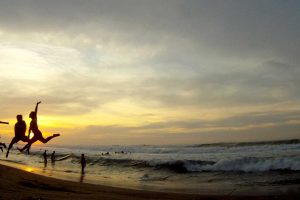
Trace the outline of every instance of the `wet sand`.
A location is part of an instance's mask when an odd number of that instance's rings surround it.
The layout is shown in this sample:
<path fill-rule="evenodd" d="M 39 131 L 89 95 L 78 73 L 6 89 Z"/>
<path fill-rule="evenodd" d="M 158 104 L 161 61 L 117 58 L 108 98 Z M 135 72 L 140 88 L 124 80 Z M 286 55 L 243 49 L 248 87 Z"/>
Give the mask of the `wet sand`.
<path fill-rule="evenodd" d="M 264 200 L 275 199 L 299 199 L 299 194 L 290 194 L 283 196 L 255 196 L 255 190 L 252 194 L 240 196 L 213 196 L 176 193 L 170 193 L 146 191 L 141 190 L 125 189 L 121 188 L 97 185 L 67 181 L 43 176 L 35 174 L 3 165 L 0 164 L 0 200 L 5 199 L 32 200 L 36 200 L 40 199 L 45 200 L 56 200 L 65 199 L 82 200 L 87 199 L 94 200 L 92 199 L 111 200 L 123 200 L 127 199 L 136 200 L 154 199 L 159 200 L 171 200 L 180 199 L 185 200 L 189 199 L 198 200 L 232 200 L 241 199 L 245 200 L 252 199 Z"/>

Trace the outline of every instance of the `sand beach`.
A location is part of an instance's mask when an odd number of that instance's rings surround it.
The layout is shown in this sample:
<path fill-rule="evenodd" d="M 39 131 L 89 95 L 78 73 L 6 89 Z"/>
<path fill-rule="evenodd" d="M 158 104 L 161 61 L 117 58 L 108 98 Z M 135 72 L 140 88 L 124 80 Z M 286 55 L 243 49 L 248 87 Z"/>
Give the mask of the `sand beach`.
<path fill-rule="evenodd" d="M 238 196 L 229 196 L 231 195 L 223 196 L 215 195 L 206 196 L 208 195 L 173 193 L 169 193 L 148 191 L 128 189 L 113 187 L 83 183 L 68 181 L 47 177 L 17 169 L 4 165 L 0 165 L 0 199 L 38 200 L 38 199 L 49 200 L 54 199 L 58 200 L 63 199 L 71 199 L 75 200 L 78 199 L 82 200 L 85 199 L 120 200 L 131 199 L 135 200 L 154 199 L 166 199 L 170 200 L 177 199 L 184 199 L 215 200 L 226 199 L 224 200 L 247 199 L 257 199 L 261 200 L 274 199 L 297 199 L 300 194 L 291 194 L 283 196 L 255 196 L 255 190 L 253 194 Z"/>

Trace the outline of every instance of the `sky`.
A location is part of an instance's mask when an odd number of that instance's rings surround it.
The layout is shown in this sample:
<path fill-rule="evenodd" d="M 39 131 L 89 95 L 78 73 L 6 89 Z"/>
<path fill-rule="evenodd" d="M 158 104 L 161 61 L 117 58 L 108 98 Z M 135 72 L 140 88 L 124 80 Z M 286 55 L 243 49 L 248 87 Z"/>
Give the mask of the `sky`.
<path fill-rule="evenodd" d="M 0 140 L 7 142 L 14 136 L 13 130 L 16 114 L 22 114 L 28 125 L 30 121 L 28 115 L 33 110 L 37 101 L 41 101 L 38 116 L 39 127 L 45 137 L 58 132 L 62 135 L 50 142 L 51 144 L 70 145 L 90 145 L 191 144 L 292 139 L 300 139 L 300 17 L 300 1 L 294 0 L 150 0 L 0 0 L 0 121 L 9 121 L 10 125 L 0 124 Z"/>

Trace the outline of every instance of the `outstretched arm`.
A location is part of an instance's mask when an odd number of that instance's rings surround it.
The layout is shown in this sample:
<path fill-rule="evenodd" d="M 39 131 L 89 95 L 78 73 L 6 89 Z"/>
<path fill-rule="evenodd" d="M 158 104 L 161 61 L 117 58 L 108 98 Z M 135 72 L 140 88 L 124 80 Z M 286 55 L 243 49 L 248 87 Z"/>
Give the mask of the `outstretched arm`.
<path fill-rule="evenodd" d="M 0 121 L 1 124 L 9 124 L 9 122 L 6 122 Z"/>
<path fill-rule="evenodd" d="M 38 105 L 42 102 L 40 101 L 36 103 L 35 112 L 37 117 Z"/>

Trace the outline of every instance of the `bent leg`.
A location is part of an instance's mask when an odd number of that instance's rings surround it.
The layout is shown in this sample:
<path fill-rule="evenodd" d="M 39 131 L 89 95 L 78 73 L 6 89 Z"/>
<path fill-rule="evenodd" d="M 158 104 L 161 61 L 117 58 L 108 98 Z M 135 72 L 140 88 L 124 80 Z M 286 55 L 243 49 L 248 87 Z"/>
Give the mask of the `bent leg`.
<path fill-rule="evenodd" d="M 22 152 L 23 152 L 26 148 L 29 155 L 29 150 L 32 144 L 36 142 L 38 139 L 38 138 L 34 136 L 30 141 L 29 139 L 29 142 L 21 149 L 18 148 L 19 151 Z"/>
<path fill-rule="evenodd" d="M 19 151 L 22 152 L 30 146 L 31 146 L 31 143 L 29 142 L 22 148 L 18 148 Z"/>
<path fill-rule="evenodd" d="M 0 146 L 3 146 L 5 149 L 6 147 L 5 143 L 1 143 L 0 141 Z"/>
<path fill-rule="evenodd" d="M 27 138 L 22 138 L 26 141 L 29 141 L 28 144 L 26 144 L 22 149 L 18 149 L 22 152 L 26 149 L 27 149 L 27 153 L 30 154 L 30 149 L 32 144 L 39 140 L 40 140 L 41 136 L 42 138 L 42 133 L 38 130 L 34 131 L 33 132 L 34 136 L 31 139 Z"/>
<path fill-rule="evenodd" d="M 8 156 L 9 152 L 13 145 L 14 144 L 18 142 L 19 140 L 15 137 L 14 137 L 9 145 L 6 155 L 6 159 Z"/>
<path fill-rule="evenodd" d="M 42 135 L 39 139 L 39 141 L 44 142 L 42 143 L 46 143 L 55 137 L 57 137 L 61 135 L 59 134 L 53 134 L 53 135 L 46 138 L 45 139 Z"/>
<path fill-rule="evenodd" d="M 33 143 L 29 142 L 31 143 L 28 143 L 27 152 L 28 156 L 30 154 L 30 150 L 31 146 Z"/>

